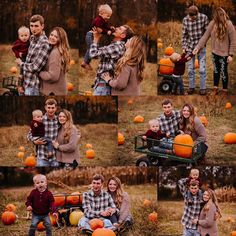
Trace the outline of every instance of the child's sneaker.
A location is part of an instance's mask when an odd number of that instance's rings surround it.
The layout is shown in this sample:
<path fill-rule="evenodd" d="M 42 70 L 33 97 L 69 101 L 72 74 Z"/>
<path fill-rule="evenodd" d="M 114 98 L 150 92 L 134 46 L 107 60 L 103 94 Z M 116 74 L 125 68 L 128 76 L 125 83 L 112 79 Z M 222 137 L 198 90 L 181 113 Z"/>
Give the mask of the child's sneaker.
<path fill-rule="evenodd" d="M 91 235 L 93 234 L 93 231 L 89 229 L 82 229 L 81 233 L 82 231 L 82 234 Z"/>

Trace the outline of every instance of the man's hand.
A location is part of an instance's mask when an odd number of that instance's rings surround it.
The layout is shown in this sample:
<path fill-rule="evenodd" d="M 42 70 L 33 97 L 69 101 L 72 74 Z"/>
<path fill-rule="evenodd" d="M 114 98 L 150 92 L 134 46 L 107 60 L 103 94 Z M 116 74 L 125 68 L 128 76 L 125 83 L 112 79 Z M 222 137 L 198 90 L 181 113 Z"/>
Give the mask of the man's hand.
<path fill-rule="evenodd" d="M 102 212 L 101 211 L 100 215 L 106 217 L 111 215 L 111 213 L 107 210 Z"/>
<path fill-rule="evenodd" d="M 45 145 L 47 142 L 41 139 L 38 139 L 32 142 L 36 145 Z"/>
<path fill-rule="evenodd" d="M 97 27 L 93 27 L 92 29 L 93 33 L 93 37 L 94 37 L 93 41 L 94 43 L 98 43 L 101 37 L 101 35 L 98 28 Z"/>
<path fill-rule="evenodd" d="M 113 208 L 109 208 L 108 211 L 110 214 L 111 215 L 113 215 L 116 211 L 117 210 Z"/>
<path fill-rule="evenodd" d="M 18 66 L 20 66 L 22 62 L 23 61 L 19 58 L 18 57 L 15 61 Z"/>
<path fill-rule="evenodd" d="M 32 206 L 28 206 L 26 209 L 28 210 L 26 211 L 32 211 L 33 210 Z"/>

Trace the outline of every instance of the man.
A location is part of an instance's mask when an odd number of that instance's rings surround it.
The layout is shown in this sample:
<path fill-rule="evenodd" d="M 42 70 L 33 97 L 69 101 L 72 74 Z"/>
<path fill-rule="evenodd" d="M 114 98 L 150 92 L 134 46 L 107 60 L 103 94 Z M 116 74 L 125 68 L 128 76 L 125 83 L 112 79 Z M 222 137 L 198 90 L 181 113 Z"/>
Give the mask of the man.
<path fill-rule="evenodd" d="M 50 48 L 49 44 L 48 39 L 44 33 L 43 28 L 44 30 L 44 18 L 40 15 L 33 15 L 30 19 L 30 28 L 32 35 L 30 39 L 30 47 L 29 47 L 27 56 L 25 62 L 22 62 L 20 58 L 16 58 L 16 63 L 20 66 L 23 71 L 23 82 L 24 94 L 30 96 L 39 95 L 39 73 L 42 69 L 46 63 L 49 55 Z"/>
<path fill-rule="evenodd" d="M 179 129 L 178 124 L 180 120 L 181 116 L 180 112 L 178 111 L 174 111 L 173 108 L 172 101 L 168 99 L 164 99 L 162 103 L 163 113 L 159 118 L 159 123 L 161 131 L 169 138 L 174 138 L 178 133 Z"/>
<path fill-rule="evenodd" d="M 194 219 L 199 217 L 200 213 L 202 198 L 203 193 L 202 192 L 199 188 L 199 181 L 193 179 L 190 182 L 188 187 L 187 184 L 188 178 L 183 178 L 178 181 L 178 184 L 180 191 L 184 198 L 184 204 L 185 202 L 184 209 L 184 213 L 182 217 L 181 222 L 183 224 L 184 228 L 183 236 L 200 236 L 200 234 L 197 229 L 197 225 L 198 224 L 194 223 Z"/>
<path fill-rule="evenodd" d="M 58 134 L 58 121 L 57 117 L 55 113 L 57 109 L 57 102 L 54 98 L 50 98 L 46 100 L 45 104 L 45 108 L 46 112 L 43 117 L 43 122 L 45 129 L 45 137 L 49 138 L 51 140 L 55 140 Z M 30 130 L 27 136 L 28 140 L 33 142 L 35 146 L 36 144 L 37 146 L 37 166 L 40 167 L 47 167 L 49 166 L 54 167 L 58 166 L 58 162 L 56 161 L 55 152 L 53 152 L 53 155 L 49 157 L 50 156 L 47 156 L 48 151 L 46 146 L 46 142 L 44 140 L 40 139 L 34 141 L 32 134 Z"/>
<path fill-rule="evenodd" d="M 91 187 L 91 188 L 92 189 L 87 192 L 83 193 L 83 201 L 84 217 L 80 219 L 79 224 L 78 222 L 79 230 L 81 230 L 85 233 L 91 233 L 92 231 L 89 224 L 89 220 L 90 220 L 94 218 L 102 218 L 104 222 L 104 226 L 105 228 L 109 228 L 114 230 L 115 228 L 109 219 L 114 213 L 118 212 L 118 210 L 115 205 L 111 196 L 108 192 L 102 190 L 104 179 L 103 175 L 97 174 L 93 176 Z"/>
<path fill-rule="evenodd" d="M 114 37 L 112 43 L 107 46 L 101 47 L 99 48 L 98 44 L 100 37 L 101 39 L 101 34 L 98 32 L 96 28 L 93 28 L 93 33 L 94 39 L 92 45 L 91 43 L 90 51 L 89 53 L 91 58 L 97 58 L 99 57 L 101 59 L 98 67 L 97 70 L 94 89 L 94 95 L 110 95 L 111 93 L 111 89 L 109 85 L 101 78 L 101 76 L 104 72 L 108 72 L 112 74 L 113 76 L 115 65 L 119 58 L 121 58 L 125 51 L 126 50 L 125 45 L 125 41 L 133 36 L 133 32 L 131 28 L 127 25 L 123 25 L 121 26 L 116 28 L 113 34 Z"/>
<path fill-rule="evenodd" d="M 192 53 L 192 52 L 200 39 L 203 35 L 208 25 L 208 18 L 205 14 L 199 13 L 198 8 L 194 5 L 189 7 L 188 11 L 188 15 L 183 19 L 182 26 L 182 50 L 188 54 Z M 200 92 L 199 90 L 200 95 L 205 95 L 206 93 L 206 49 L 205 47 L 199 52 L 198 57 L 199 64 L 200 84 Z M 191 60 L 188 63 L 188 67 L 189 87 L 188 94 L 193 94 L 195 90 L 195 56 L 193 56 Z"/>

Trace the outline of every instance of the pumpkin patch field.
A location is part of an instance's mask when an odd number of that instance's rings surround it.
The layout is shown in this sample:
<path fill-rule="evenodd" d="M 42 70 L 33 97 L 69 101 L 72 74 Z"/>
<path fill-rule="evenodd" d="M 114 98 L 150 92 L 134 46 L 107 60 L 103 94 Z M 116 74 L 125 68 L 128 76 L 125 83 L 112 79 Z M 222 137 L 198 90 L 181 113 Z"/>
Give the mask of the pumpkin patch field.
<path fill-rule="evenodd" d="M 92 124 L 82 125 L 78 126 L 81 132 L 82 136 L 78 145 L 79 145 L 80 156 L 81 160 L 80 165 L 85 166 L 91 166 L 98 165 L 105 166 L 118 165 L 118 159 L 116 158 L 117 148 L 117 124 L 108 124 L 100 123 L 98 124 Z M 24 166 L 25 160 L 31 153 L 35 153 L 34 147 L 32 143 L 27 140 L 27 134 L 29 130 L 29 126 L 13 126 L 9 127 L 1 127 L 0 130 L 2 137 L 0 143 L 1 153 L 0 162 L 0 166 Z M 93 158 L 90 158 L 86 157 L 86 153 L 89 149 L 85 147 L 88 142 L 92 145 L 93 154 Z M 20 151 L 22 145 L 25 149 L 25 152 Z M 91 157 L 91 151 L 89 156 Z"/>
<path fill-rule="evenodd" d="M 234 117 L 236 117 L 236 100 L 235 96 L 230 96 L 226 97 L 209 95 L 203 97 L 196 95 L 192 96 L 160 96 L 154 97 L 150 96 L 138 97 L 120 97 L 119 100 L 118 125 L 118 131 L 124 135 L 124 144 L 118 146 L 118 157 L 120 165 L 134 165 L 137 160 L 143 154 L 134 151 L 134 140 L 135 136 L 144 134 L 149 129 L 148 125 L 148 121 L 159 117 L 163 113 L 161 104 L 163 99 L 168 98 L 172 100 L 174 109 L 180 110 L 185 103 L 191 103 L 195 108 L 198 116 L 204 115 L 206 119 L 202 119 L 206 129 L 208 149 L 205 157 L 206 163 L 210 165 L 227 164 L 236 164 L 236 144 L 226 144 L 224 141 L 225 134 L 230 133 L 236 133 L 236 125 Z M 142 116 L 145 121 L 137 123 L 133 121 L 136 116 Z M 225 106 L 228 101 L 232 104 L 232 108 L 228 109 Z M 233 143 L 233 140 L 229 141 Z"/>

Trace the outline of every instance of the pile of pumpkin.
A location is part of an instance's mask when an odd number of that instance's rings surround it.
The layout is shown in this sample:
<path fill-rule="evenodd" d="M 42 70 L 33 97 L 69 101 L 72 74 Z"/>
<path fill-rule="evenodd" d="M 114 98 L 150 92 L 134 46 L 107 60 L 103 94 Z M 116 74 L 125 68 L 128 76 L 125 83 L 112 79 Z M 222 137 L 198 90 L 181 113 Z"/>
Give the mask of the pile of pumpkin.
<path fill-rule="evenodd" d="M 36 166 L 36 159 L 34 155 L 34 154 L 31 153 L 31 154 L 24 159 L 26 150 L 24 146 L 21 146 L 17 149 L 19 150 L 17 154 L 17 157 L 21 159 L 25 166 L 29 167 L 33 167 Z"/>
<path fill-rule="evenodd" d="M 7 204 L 3 213 L 2 214 L 1 219 L 3 224 L 6 225 L 10 225 L 14 223 L 16 221 L 17 217 L 16 213 L 15 213 L 17 209 L 15 205 L 13 204 Z"/>
<path fill-rule="evenodd" d="M 157 212 L 155 211 L 151 212 L 148 216 L 148 220 L 151 222 L 157 222 L 158 216 Z M 144 199 L 143 204 L 143 205 L 145 208 L 150 207 L 153 205 L 151 201 L 147 199 Z"/>
<path fill-rule="evenodd" d="M 85 154 L 86 158 L 91 159 L 93 159 L 95 156 L 95 152 L 93 148 L 92 144 L 88 143 L 86 144 L 85 145 L 86 150 Z"/>

